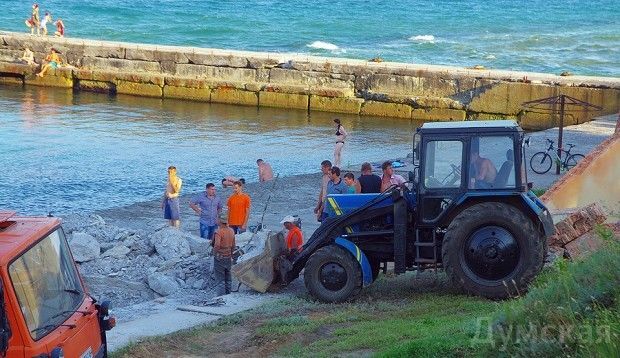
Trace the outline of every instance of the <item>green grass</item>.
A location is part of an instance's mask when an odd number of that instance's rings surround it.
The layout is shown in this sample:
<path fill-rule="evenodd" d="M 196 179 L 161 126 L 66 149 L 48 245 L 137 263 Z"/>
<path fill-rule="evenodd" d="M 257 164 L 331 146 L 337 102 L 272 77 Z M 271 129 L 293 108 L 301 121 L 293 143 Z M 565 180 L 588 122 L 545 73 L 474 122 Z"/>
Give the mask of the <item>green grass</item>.
<path fill-rule="evenodd" d="M 496 315 L 493 334 L 493 345 L 509 355 L 530 356 L 567 355 L 588 357 L 603 356 L 618 356 L 620 352 L 620 260 L 620 243 L 611 240 L 613 234 L 602 226 L 596 229 L 602 238 L 608 240 L 606 247 L 581 260 L 574 262 L 559 261 L 552 267 L 539 276 L 534 286 L 526 296 L 518 300 L 506 302 Z"/>

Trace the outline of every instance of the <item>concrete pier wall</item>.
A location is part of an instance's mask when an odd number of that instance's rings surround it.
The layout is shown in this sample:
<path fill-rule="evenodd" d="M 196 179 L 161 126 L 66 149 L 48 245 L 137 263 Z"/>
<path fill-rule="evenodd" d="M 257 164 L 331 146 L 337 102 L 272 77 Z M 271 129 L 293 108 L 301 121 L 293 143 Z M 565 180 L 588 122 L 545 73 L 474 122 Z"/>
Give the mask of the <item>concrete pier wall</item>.
<path fill-rule="evenodd" d="M 521 103 L 562 93 L 602 107 L 604 111 L 567 111 L 565 118 L 566 125 L 590 120 L 595 115 L 614 113 L 620 111 L 620 78 L 577 76 L 558 76 L 550 74 L 383 62 L 309 56 L 296 54 L 253 52 L 98 41 L 69 38 L 40 37 L 0 31 L 0 84 L 29 85 L 72 88 L 78 91 L 92 91 L 243 105 L 288 108 L 429 121 L 516 118 L 525 129 L 539 129 L 557 126 L 558 118 L 552 114 L 523 109 Z M 39 64 L 53 46 L 62 52 L 62 57 L 76 68 L 58 68 L 42 78 L 34 76 L 39 67 L 18 63 L 25 47 L 34 51 L 36 60 Z"/>

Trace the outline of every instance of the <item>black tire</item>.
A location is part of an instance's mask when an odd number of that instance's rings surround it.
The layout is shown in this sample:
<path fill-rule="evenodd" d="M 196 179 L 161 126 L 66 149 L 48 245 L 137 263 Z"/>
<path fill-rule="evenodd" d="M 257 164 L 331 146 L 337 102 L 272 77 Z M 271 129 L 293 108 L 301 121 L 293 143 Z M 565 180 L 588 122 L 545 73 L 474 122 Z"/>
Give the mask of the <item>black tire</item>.
<path fill-rule="evenodd" d="M 531 220 L 518 209 L 508 204 L 490 202 L 477 204 L 464 210 L 448 226 L 443 242 L 442 252 L 443 264 L 448 276 L 455 286 L 469 293 L 493 299 L 503 299 L 523 294 L 531 281 L 540 271 L 543 265 L 545 240 L 534 226 Z"/>
<path fill-rule="evenodd" d="M 537 152 L 531 157 L 530 162 L 530 166 L 533 171 L 538 174 L 545 174 L 551 169 L 553 161 L 551 157 L 548 153 L 544 152 Z"/>
<path fill-rule="evenodd" d="M 566 165 L 567 170 L 569 170 L 573 168 L 575 166 L 582 160 L 586 157 L 585 156 L 581 154 L 574 154 L 567 158 Z"/>
<path fill-rule="evenodd" d="M 346 301 L 351 299 L 357 295 L 362 287 L 362 272 L 359 264 L 348 251 L 341 247 L 336 245 L 329 245 L 319 249 L 310 256 L 305 266 L 304 275 L 305 286 L 313 297 L 323 302 L 330 303 L 337 303 Z"/>

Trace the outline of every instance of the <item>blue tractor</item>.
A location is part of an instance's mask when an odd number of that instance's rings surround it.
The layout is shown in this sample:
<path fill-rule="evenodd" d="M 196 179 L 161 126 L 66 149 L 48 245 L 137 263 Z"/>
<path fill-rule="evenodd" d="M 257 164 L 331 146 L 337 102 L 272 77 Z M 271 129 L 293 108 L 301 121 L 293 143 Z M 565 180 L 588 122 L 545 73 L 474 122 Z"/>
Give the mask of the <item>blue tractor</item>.
<path fill-rule="evenodd" d="M 454 285 L 469 293 L 493 299 L 502 299 L 522 293 L 541 269 L 546 251 L 546 238 L 555 231 L 550 212 L 530 189 L 527 180 L 523 150 L 524 134 L 516 122 L 507 120 L 428 123 L 422 125 L 414 135 L 413 166 L 407 185 L 393 186 L 379 194 L 330 195 L 327 199 L 329 216 L 312 235 L 299 255 L 279 267 L 285 284 L 297 278 L 303 270 L 305 284 L 311 295 L 324 302 L 342 302 L 353 298 L 361 289 L 374 281 L 381 270 L 392 266 L 396 275 L 407 271 L 443 268 Z"/>

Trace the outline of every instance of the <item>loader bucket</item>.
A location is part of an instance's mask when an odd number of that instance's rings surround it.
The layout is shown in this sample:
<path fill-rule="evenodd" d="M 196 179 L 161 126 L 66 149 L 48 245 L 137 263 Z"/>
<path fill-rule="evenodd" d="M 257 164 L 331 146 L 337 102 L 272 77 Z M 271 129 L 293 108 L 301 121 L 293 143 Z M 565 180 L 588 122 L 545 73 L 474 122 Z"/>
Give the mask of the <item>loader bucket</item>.
<path fill-rule="evenodd" d="M 275 266 L 274 261 L 284 253 L 284 238 L 282 232 L 278 233 L 270 233 L 266 240 L 264 251 L 256 256 L 236 264 L 231 268 L 231 272 L 238 281 L 259 292 L 265 293 L 269 287 L 278 276 L 274 269 Z"/>

